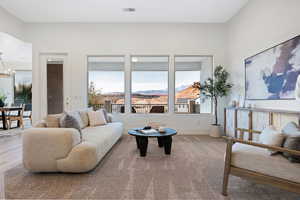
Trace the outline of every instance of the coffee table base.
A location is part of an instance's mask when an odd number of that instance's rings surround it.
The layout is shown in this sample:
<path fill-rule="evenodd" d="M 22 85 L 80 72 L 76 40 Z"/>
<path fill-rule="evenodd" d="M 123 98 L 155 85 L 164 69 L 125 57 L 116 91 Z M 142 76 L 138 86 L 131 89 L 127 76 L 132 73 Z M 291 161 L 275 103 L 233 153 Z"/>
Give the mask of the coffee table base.
<path fill-rule="evenodd" d="M 169 155 L 171 154 L 172 140 L 172 136 L 166 136 L 162 137 L 157 137 L 158 142 L 158 146 L 160 147 L 164 147 L 165 153 L 165 154 Z M 138 136 L 136 136 L 136 141 L 137 147 L 140 151 L 140 156 L 142 157 L 146 156 L 147 152 L 148 142 L 148 137 Z"/>

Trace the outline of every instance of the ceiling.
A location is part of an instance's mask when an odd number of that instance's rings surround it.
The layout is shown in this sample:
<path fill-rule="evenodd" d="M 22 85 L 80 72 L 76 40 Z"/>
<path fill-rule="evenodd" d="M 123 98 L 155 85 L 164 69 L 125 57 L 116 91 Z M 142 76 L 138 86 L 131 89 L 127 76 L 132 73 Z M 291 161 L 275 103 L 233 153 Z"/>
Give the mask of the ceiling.
<path fill-rule="evenodd" d="M 130 23 L 222 23 L 227 21 L 239 11 L 249 0 L 0 0 L 0 6 L 4 8 L 9 12 L 25 22 L 98 22 L 107 23 L 111 22 Z M 137 12 L 124 12 L 123 8 L 135 8 Z"/>

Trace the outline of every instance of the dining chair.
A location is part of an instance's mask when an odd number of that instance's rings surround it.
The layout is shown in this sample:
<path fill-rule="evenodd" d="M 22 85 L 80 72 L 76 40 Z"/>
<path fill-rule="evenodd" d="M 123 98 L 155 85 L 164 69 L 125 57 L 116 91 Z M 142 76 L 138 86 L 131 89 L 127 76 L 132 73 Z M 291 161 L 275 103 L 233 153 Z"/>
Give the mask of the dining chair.
<path fill-rule="evenodd" d="M 23 118 L 28 118 L 29 119 L 31 124 L 32 124 L 32 104 L 25 104 L 23 116 Z"/>
<path fill-rule="evenodd" d="M 8 125 L 7 120 L 3 121 L 2 112 L 4 112 L 6 112 L 2 110 L 1 112 L 1 107 L 0 109 L 0 124 L 2 124 L 2 127 L 0 128 L 4 128 L 4 124 L 2 123 L 5 123 L 5 126 L 8 127 Z"/>
<path fill-rule="evenodd" d="M 13 121 L 15 121 L 19 122 L 20 127 L 23 129 L 24 129 L 24 122 L 23 117 L 25 108 L 25 104 L 22 104 L 21 107 L 20 113 L 19 111 L 17 115 L 16 115 L 13 113 L 9 113 L 7 117 L 8 123 L 8 127 L 10 130 Z"/>

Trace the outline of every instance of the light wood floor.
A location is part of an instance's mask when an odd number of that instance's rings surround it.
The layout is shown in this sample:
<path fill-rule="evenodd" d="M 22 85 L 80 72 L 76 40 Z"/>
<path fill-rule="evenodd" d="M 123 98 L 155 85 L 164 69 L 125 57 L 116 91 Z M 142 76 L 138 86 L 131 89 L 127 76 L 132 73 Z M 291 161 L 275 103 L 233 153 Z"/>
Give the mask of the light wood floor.
<path fill-rule="evenodd" d="M 1 129 L 0 128 L 0 199 L 4 199 L 4 172 L 22 163 L 22 137 L 20 133 L 23 131 L 20 129 L 12 129 L 5 131 Z M 25 128 L 29 128 L 30 124 L 25 122 Z M 7 135 L 5 136 L 1 136 L 2 135 Z"/>
<path fill-rule="evenodd" d="M 4 199 L 4 172 L 9 169 L 10 169 L 20 164 L 22 159 L 22 150 L 21 137 L 22 136 L 18 135 L 16 136 L 6 137 L 0 138 L 0 199 Z"/>

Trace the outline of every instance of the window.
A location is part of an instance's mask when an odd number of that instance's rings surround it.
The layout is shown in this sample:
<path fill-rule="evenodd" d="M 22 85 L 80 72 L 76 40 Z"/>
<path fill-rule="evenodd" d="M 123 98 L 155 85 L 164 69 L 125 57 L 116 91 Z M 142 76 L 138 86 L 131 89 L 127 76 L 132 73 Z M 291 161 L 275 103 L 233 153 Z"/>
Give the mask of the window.
<path fill-rule="evenodd" d="M 211 100 L 205 98 L 200 95 L 200 90 L 195 87 L 197 84 L 201 84 L 203 82 L 208 78 L 212 76 L 212 56 L 175 56 L 175 104 L 174 108 L 176 113 L 211 113 Z"/>
<path fill-rule="evenodd" d="M 14 104 L 18 105 L 21 104 L 31 104 L 32 102 L 32 71 L 30 70 L 17 70 L 14 79 Z"/>
<path fill-rule="evenodd" d="M 124 71 L 125 61 L 123 56 L 89 56 L 88 59 L 88 104 L 96 110 L 100 108 L 105 108 L 108 112 L 115 113 L 124 113 L 125 109 L 124 100 Z"/>
<path fill-rule="evenodd" d="M 132 113 L 163 113 L 168 112 L 168 78 L 169 60 L 169 56 L 131 56 L 132 76 L 132 92 L 131 97 Z"/>

